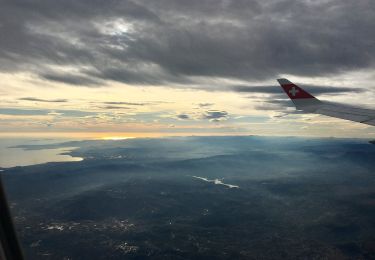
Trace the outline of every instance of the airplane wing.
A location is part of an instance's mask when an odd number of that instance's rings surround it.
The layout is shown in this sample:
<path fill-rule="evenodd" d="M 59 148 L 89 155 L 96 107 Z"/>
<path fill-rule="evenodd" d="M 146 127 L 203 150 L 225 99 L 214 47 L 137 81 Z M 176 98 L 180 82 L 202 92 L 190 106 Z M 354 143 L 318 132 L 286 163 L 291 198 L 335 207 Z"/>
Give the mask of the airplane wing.
<path fill-rule="evenodd" d="M 320 114 L 328 116 L 352 121 L 375 126 L 375 110 L 353 107 L 349 105 L 339 104 L 330 102 L 322 101 L 316 98 L 298 86 L 286 79 L 279 79 L 277 80 L 285 92 L 288 96 L 293 102 L 297 109 L 303 111 L 307 113 L 313 113 Z"/>

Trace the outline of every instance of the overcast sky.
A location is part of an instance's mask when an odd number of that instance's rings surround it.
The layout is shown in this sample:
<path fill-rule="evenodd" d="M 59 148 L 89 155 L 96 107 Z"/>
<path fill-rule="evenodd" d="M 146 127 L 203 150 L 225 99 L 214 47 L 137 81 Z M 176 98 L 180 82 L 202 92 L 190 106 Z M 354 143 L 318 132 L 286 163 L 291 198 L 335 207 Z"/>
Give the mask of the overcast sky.
<path fill-rule="evenodd" d="M 1 2 L 0 17 L 0 96 L 0 131 L 3 135 L 16 132 L 47 133 L 65 133 L 69 132 L 98 135 L 119 134 L 133 136 L 235 134 L 294 135 L 374 137 L 375 131 L 372 127 L 321 116 L 296 113 L 277 85 L 276 78 L 285 77 L 307 89 L 320 98 L 375 107 L 375 2 L 370 0 L 349 1 L 344 0 L 300 1 L 282 0 L 178 0 L 134 1 L 64 0 L 57 1 L 37 0 L 10 0 Z"/>

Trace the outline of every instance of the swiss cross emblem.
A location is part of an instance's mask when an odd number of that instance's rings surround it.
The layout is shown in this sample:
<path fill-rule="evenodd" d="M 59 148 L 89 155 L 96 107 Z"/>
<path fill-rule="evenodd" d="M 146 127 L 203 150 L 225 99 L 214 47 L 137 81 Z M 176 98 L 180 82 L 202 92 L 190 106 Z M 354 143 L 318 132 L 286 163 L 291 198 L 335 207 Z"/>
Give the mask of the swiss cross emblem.
<path fill-rule="evenodd" d="M 289 92 L 293 97 L 297 96 L 295 95 L 300 92 L 297 88 L 293 86 L 289 91 Z"/>

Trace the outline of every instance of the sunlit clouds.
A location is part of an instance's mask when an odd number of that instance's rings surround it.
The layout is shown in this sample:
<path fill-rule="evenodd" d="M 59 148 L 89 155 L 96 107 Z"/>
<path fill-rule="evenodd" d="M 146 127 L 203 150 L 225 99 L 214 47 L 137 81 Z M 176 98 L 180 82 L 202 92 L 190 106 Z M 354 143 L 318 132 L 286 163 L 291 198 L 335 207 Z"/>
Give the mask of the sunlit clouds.
<path fill-rule="evenodd" d="M 276 78 L 285 77 L 305 88 L 321 99 L 363 106 L 375 107 L 375 53 L 373 32 L 375 7 L 372 1 L 343 2 L 339 1 L 255 1 L 172 1 L 83 1 L 30 1 L 26 4 L 5 3 L 0 11 L 0 32 L 8 37 L 0 38 L 0 135 L 68 135 L 91 138 L 144 137 L 186 135 L 293 135 L 304 136 L 375 137 L 374 127 L 321 116 L 298 113 L 277 84 Z"/>

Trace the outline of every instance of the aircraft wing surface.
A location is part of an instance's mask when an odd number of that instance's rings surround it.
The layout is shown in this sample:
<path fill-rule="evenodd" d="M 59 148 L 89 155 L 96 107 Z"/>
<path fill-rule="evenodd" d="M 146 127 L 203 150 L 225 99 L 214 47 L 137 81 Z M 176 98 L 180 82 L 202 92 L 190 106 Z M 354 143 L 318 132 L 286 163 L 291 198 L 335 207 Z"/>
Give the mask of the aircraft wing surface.
<path fill-rule="evenodd" d="M 286 79 L 279 79 L 277 80 L 285 92 L 288 96 L 293 102 L 297 109 L 303 111 L 307 113 L 313 113 L 320 114 L 328 116 L 352 121 L 375 126 L 375 110 L 363 108 L 354 107 L 349 105 L 341 104 L 330 102 L 322 101 L 316 98 L 298 86 Z"/>

